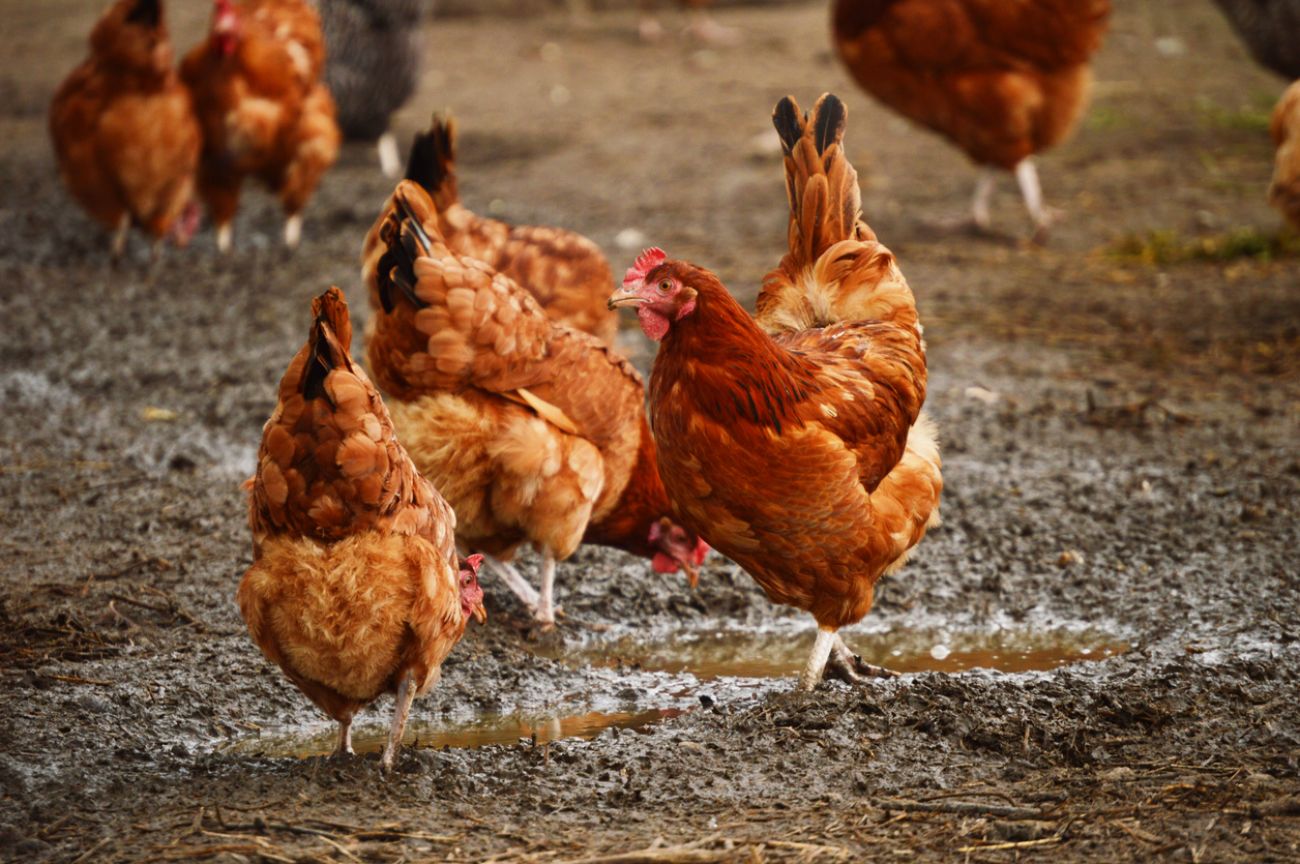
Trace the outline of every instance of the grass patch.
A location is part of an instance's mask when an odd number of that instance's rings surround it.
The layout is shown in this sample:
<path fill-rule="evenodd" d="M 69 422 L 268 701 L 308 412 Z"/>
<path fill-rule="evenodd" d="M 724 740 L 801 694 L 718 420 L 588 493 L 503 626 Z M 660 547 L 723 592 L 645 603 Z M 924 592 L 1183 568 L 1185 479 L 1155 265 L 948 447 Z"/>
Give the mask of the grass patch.
<path fill-rule="evenodd" d="M 1221 234 L 1187 237 L 1174 230 L 1157 230 L 1123 237 L 1111 246 L 1110 254 L 1119 260 L 1156 266 L 1198 261 L 1204 261 L 1224 263 L 1244 259 L 1266 262 L 1283 257 L 1300 255 L 1300 238 L 1286 233 L 1266 233 L 1252 227 L 1242 227 Z"/>
<path fill-rule="evenodd" d="M 1267 134 L 1269 129 L 1271 116 L 1278 95 L 1257 90 L 1247 98 L 1246 104 L 1230 108 L 1225 108 L 1206 98 L 1197 98 L 1196 103 L 1196 112 L 1201 125 L 1209 128 L 1229 130 L 1255 132 Z"/>

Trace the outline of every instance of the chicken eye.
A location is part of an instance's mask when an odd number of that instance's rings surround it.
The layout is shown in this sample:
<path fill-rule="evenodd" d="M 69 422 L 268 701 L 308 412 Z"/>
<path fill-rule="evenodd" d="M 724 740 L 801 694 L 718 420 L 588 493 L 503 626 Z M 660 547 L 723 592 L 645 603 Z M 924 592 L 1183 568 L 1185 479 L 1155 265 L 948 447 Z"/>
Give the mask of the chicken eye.
<path fill-rule="evenodd" d="M 659 282 L 657 288 L 660 293 L 665 294 L 671 293 L 672 285 L 672 281 L 666 279 Z"/>

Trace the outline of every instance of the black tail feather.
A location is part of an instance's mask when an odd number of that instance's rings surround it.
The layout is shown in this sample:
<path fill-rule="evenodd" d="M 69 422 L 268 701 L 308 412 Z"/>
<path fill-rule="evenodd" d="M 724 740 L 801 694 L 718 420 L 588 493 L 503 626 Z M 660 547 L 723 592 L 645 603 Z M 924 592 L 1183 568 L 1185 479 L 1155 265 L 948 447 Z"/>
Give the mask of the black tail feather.
<path fill-rule="evenodd" d="M 454 183 L 455 134 L 454 121 L 450 118 L 445 119 L 435 114 L 428 131 L 416 135 L 411 147 L 405 177 L 423 187 L 432 197 L 446 184 Z"/>
<path fill-rule="evenodd" d="M 325 388 L 325 381 L 328 375 L 335 367 L 335 361 L 332 356 L 327 337 L 327 322 L 319 317 L 314 324 L 311 340 L 311 348 L 306 371 L 302 379 L 301 390 L 304 399 L 311 401 L 322 398 L 334 405 Z"/>
<path fill-rule="evenodd" d="M 149 28 L 155 28 L 159 26 L 162 16 L 162 0 L 137 0 L 125 20 L 129 23 Z"/>
<path fill-rule="evenodd" d="M 381 305 L 386 313 L 392 313 L 396 307 L 394 290 L 400 290 L 403 296 L 417 309 L 428 306 L 415 292 L 417 277 L 414 271 L 414 261 L 428 252 L 432 242 L 418 220 L 399 195 L 396 202 L 400 221 L 389 220 L 382 235 L 388 247 L 378 263 L 379 290 Z"/>
<path fill-rule="evenodd" d="M 815 142 L 818 154 L 823 154 L 830 145 L 839 141 L 846 126 L 846 119 L 847 111 L 842 101 L 832 93 L 826 93 L 815 108 L 816 113 Z"/>
<path fill-rule="evenodd" d="M 798 109 L 792 98 L 787 96 L 780 100 L 773 112 L 773 122 L 782 143 L 783 150 L 786 155 L 790 154 L 802 134 L 802 126 Z"/>

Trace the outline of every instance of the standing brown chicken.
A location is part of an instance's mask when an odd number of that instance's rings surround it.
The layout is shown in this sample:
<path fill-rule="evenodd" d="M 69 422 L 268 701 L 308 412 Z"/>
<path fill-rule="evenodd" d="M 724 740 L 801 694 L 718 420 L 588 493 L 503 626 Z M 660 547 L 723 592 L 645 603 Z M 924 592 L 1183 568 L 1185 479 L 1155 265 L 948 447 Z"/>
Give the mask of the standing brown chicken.
<path fill-rule="evenodd" d="M 646 335 L 660 342 L 650 386 L 650 408 L 661 473 L 679 521 L 750 572 L 771 600 L 810 611 L 818 625 L 816 642 L 799 684 L 811 690 L 827 671 L 851 681 L 881 671 L 854 657 L 836 631 L 861 619 L 871 608 L 876 580 L 902 566 L 929 526 L 936 523 L 942 481 L 935 428 L 922 413 L 927 377 L 924 347 L 913 296 L 891 253 L 860 218 L 858 177 L 842 151 L 846 112 L 840 100 L 827 93 L 807 120 L 790 97 L 779 102 L 773 117 L 783 145 L 789 204 L 789 252 L 766 278 L 752 318 L 711 272 L 652 249 L 641 255 L 609 303 L 634 307 Z"/>
<path fill-rule="evenodd" d="M 205 140 L 199 174 L 199 191 L 216 225 L 218 247 L 224 252 L 232 248 L 232 222 L 238 209 L 241 186 L 246 177 L 256 177 L 279 197 L 286 216 L 284 239 L 287 246 L 296 248 L 301 236 L 302 212 L 322 177 L 336 159 L 340 143 L 334 103 L 322 79 L 324 48 L 318 14 L 305 0 L 215 0 L 210 35 L 186 56 L 180 73 L 193 92 Z"/>
<path fill-rule="evenodd" d="M 1110 0 L 834 0 L 833 36 L 837 52 L 857 82 L 873 96 L 904 116 L 948 138 L 985 169 L 978 182 L 973 204 L 974 223 L 985 230 L 990 225 L 989 204 L 997 169 L 1014 171 L 1040 241 L 1045 238 L 1052 216 L 1044 204 L 1033 155 L 1060 143 L 1071 131 L 1087 103 L 1092 77 L 1089 60 L 1100 46 L 1110 12 Z"/>
<path fill-rule="evenodd" d="M 333 287 L 313 302 L 314 321 L 308 341 L 294 358 L 280 384 L 278 406 L 264 428 L 256 476 L 249 481 L 249 518 L 255 557 L 238 590 L 238 604 L 254 641 L 316 705 L 341 725 L 337 754 L 351 753 L 350 726 L 355 713 L 385 692 L 396 692 L 396 706 L 382 765 L 391 768 L 413 699 L 439 681 L 441 664 L 461 637 L 470 617 L 486 618 L 476 575 L 479 555 L 460 563 L 454 545 L 455 515 L 433 486 L 420 475 L 394 434 L 392 422 L 374 386 L 349 354 L 351 324 L 342 292 Z"/>
<path fill-rule="evenodd" d="M 458 538 L 466 547 L 502 559 L 502 576 L 544 627 L 555 622 L 553 591 L 556 563 L 570 556 L 583 541 L 612 546 L 651 559 L 656 572 L 686 570 L 693 582 L 708 546 L 672 522 L 645 410 L 643 381 L 629 363 L 597 338 L 550 320 L 527 291 L 480 260 L 454 254 L 440 235 L 434 203 L 420 185 L 404 179 L 384 209 L 379 230 L 384 252 L 375 265 L 377 307 L 368 348 L 368 364 L 387 395 L 397 429 L 419 468 L 434 481 L 456 510 Z M 536 592 L 508 562 L 523 544 L 532 544 L 543 556 L 541 590 Z"/>
<path fill-rule="evenodd" d="M 612 346 L 617 330 L 617 315 L 606 307 L 605 300 L 614 281 L 612 269 L 599 246 L 585 236 L 563 228 L 548 226 L 517 226 L 473 213 L 460 202 L 455 171 L 456 125 L 453 119 L 434 116 L 429 130 L 418 135 L 412 145 L 406 175 L 428 192 L 437 206 L 438 230 L 451 252 L 482 261 L 529 290 L 551 319 L 591 333 Z M 376 230 L 369 234 L 363 252 L 363 267 L 374 264 L 380 249 Z"/>
<path fill-rule="evenodd" d="M 173 55 L 160 0 L 119 0 L 100 17 L 90 36 L 91 55 L 60 86 L 50 106 L 49 125 L 62 178 L 71 193 L 96 221 L 115 231 L 111 252 L 116 260 L 123 253 L 131 225 L 138 226 L 154 239 L 156 252 L 161 239 L 174 230 L 179 242 L 185 242 L 195 227 L 191 218 L 182 219 L 191 201 L 201 139 L 190 96 L 173 69 Z"/>

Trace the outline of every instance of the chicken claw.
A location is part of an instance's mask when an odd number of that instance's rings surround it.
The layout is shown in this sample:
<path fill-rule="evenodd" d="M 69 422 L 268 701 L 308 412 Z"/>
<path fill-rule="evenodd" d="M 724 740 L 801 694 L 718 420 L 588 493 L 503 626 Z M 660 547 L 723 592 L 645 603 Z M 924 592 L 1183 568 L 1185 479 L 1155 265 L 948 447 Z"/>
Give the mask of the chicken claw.
<path fill-rule="evenodd" d="M 895 678 L 900 676 L 899 672 L 865 662 L 860 655 L 853 653 L 838 635 L 837 635 L 825 668 L 824 679 L 837 679 L 851 685 L 864 683 L 868 678 Z"/>

